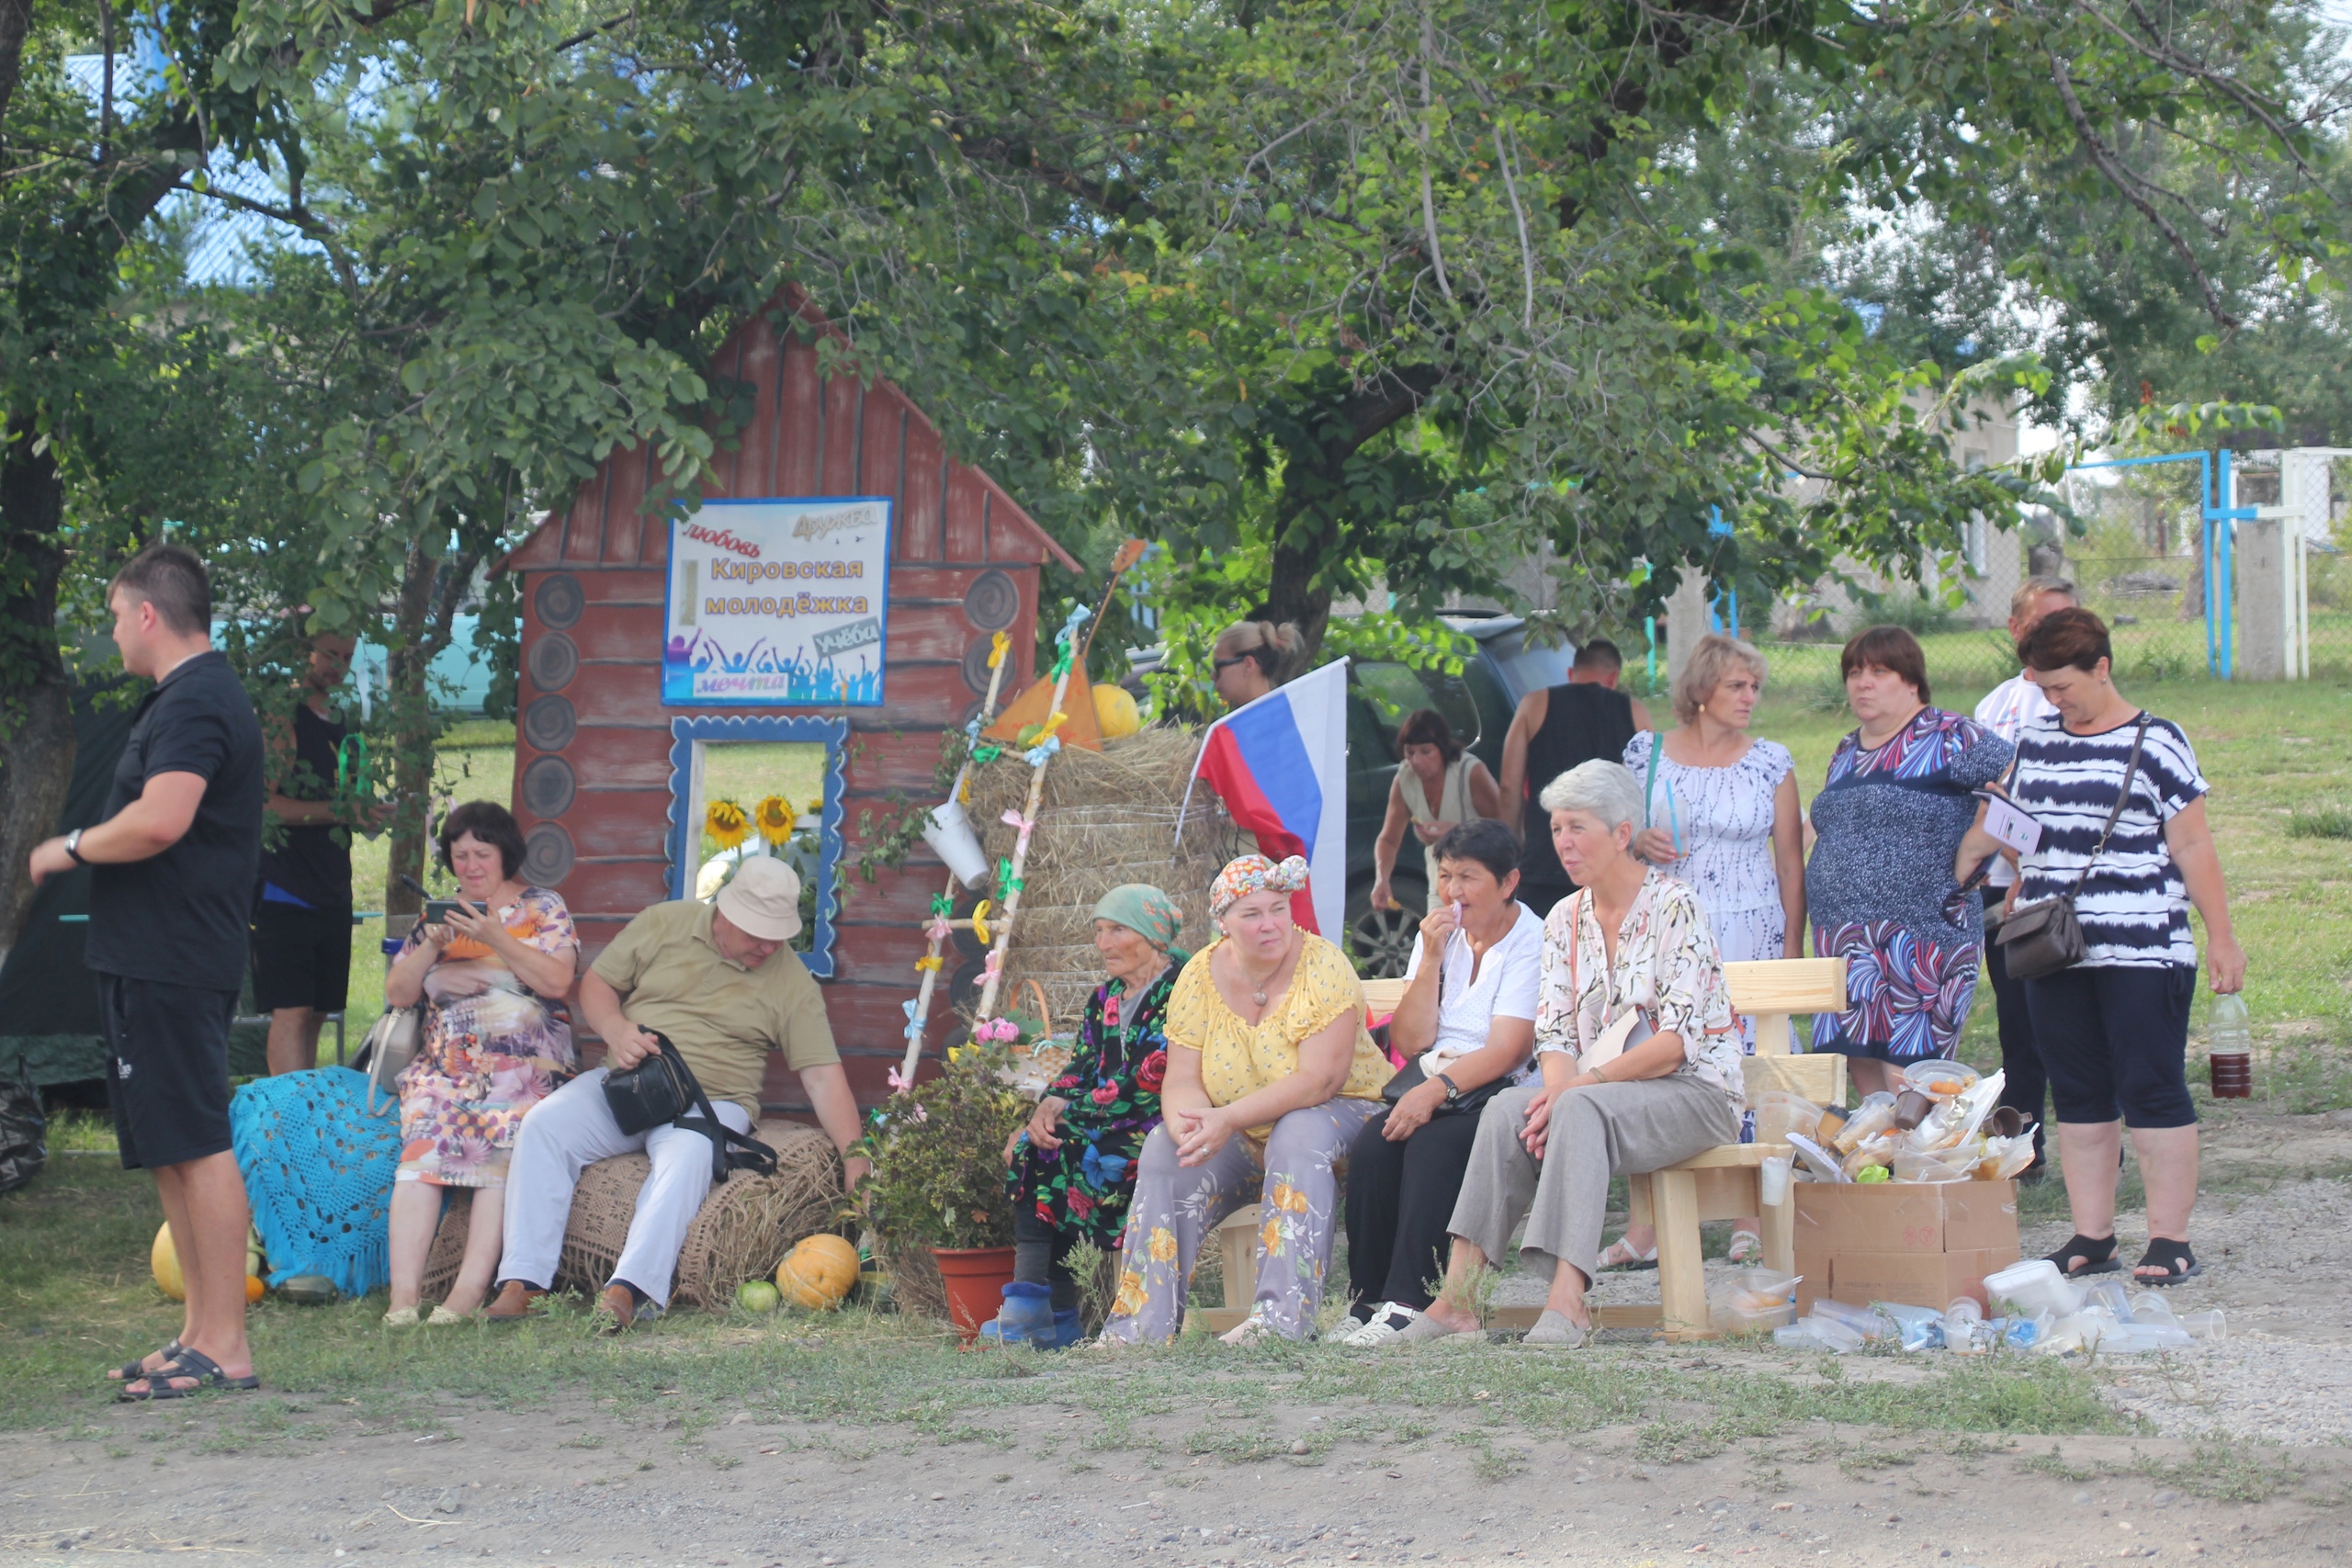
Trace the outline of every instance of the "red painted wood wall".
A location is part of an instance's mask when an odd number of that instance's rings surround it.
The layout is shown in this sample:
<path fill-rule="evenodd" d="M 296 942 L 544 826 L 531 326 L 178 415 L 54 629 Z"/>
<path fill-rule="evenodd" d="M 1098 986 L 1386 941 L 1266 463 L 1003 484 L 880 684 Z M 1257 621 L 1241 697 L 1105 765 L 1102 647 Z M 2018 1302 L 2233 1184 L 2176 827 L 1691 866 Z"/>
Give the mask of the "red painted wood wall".
<path fill-rule="evenodd" d="M 898 388 L 819 375 L 817 348 L 786 324 L 787 295 L 775 321 L 753 321 L 724 346 L 713 370 L 755 388 L 755 412 L 731 452 L 720 453 L 707 494 L 715 499 L 862 495 L 895 497 L 884 707 L 853 708 L 844 777 L 843 831 L 854 857 L 860 811 L 885 812 L 891 790 L 928 800 L 943 728 L 963 725 L 979 704 L 991 631 L 1001 626 L 1012 638 L 1007 695 L 1031 679 L 1040 564 L 1048 555 L 1075 565 L 990 477 L 947 457 L 933 424 Z M 513 805 L 532 852 L 526 873 L 563 895 L 592 959 L 636 912 L 666 897 L 673 716 L 841 714 L 841 709 L 663 706 L 660 699 L 668 525 L 644 510 L 650 457 L 643 446 L 614 453 L 562 514 L 551 514 L 504 565 L 523 574 L 522 671 Z M 878 1100 L 904 1046 L 902 1001 L 915 994 L 920 921 L 944 882 L 944 869 L 919 844 L 902 872 L 883 874 L 875 886 L 854 881 L 835 924 L 835 976 L 824 984 L 832 1029 L 862 1104 Z M 764 1096 L 774 1110 L 807 1113 L 797 1079 L 773 1058 Z M 802 305 L 802 323 L 829 331 Z"/>

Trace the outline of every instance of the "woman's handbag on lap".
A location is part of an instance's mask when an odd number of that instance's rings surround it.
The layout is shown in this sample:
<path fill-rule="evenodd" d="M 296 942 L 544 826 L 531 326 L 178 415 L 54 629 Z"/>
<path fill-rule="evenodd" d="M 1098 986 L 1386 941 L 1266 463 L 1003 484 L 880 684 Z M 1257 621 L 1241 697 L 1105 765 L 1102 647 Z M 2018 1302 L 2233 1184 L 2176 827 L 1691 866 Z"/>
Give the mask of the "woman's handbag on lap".
<path fill-rule="evenodd" d="M 2087 949 L 2073 906 L 2098 856 L 2103 852 L 2129 799 L 2151 717 L 2143 713 L 2120 789 L 2098 842 L 2067 892 L 2016 909 L 2000 922 L 1994 939 L 2002 954 L 2007 975 L 2019 980 L 2047 977 L 2080 963 Z"/>

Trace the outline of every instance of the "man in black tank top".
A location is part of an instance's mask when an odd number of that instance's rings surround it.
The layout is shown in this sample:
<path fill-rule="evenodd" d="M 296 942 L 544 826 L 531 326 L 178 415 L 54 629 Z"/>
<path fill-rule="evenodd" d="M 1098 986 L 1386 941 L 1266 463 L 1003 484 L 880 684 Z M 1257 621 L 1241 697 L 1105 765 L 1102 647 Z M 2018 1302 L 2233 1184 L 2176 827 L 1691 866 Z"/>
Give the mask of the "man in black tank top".
<path fill-rule="evenodd" d="M 1552 844 L 1549 814 L 1538 803 L 1542 790 L 1557 776 L 1582 762 L 1599 758 L 1619 762 L 1635 732 L 1651 727 L 1645 706 L 1615 690 L 1622 670 L 1622 657 L 1612 642 L 1598 637 L 1577 651 L 1568 683 L 1532 692 L 1521 699 L 1506 739 L 1499 784 L 1506 810 L 1515 813 L 1522 842 L 1519 899 L 1542 917 L 1575 889 Z"/>

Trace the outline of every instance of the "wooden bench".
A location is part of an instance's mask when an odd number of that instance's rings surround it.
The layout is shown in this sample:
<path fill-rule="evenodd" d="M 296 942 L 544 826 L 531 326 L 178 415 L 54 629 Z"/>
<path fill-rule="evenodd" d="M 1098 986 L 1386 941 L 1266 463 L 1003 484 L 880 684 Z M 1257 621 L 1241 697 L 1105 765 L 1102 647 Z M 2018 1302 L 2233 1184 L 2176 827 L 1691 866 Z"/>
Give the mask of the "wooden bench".
<path fill-rule="evenodd" d="M 1716 1145 L 1662 1171 L 1628 1177 L 1632 1224 L 1657 1227 L 1660 1303 L 1657 1308 L 1619 1308 L 1603 1326 L 1634 1326 L 1654 1322 L 1670 1340 L 1711 1337 L 1699 1225 L 1705 1222 L 1755 1215 L 1760 1220 L 1765 1266 L 1793 1271 L 1793 1198 L 1770 1207 L 1760 1203 L 1760 1168 L 1764 1158 L 1792 1154 L 1785 1143 Z M 1742 1059 L 1748 1099 L 1778 1089 L 1826 1105 L 1844 1103 L 1847 1059 L 1837 1054 L 1792 1055 L 1792 1014 L 1845 1010 L 1845 959 L 1838 957 L 1725 964 L 1734 1011 L 1756 1021 L 1756 1055 Z"/>

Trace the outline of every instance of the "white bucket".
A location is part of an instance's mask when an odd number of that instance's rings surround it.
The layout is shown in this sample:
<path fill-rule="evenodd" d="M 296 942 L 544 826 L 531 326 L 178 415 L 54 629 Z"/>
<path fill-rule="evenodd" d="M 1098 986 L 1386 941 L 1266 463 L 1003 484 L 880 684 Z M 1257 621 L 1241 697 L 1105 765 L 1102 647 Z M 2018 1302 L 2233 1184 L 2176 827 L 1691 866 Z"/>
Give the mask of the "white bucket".
<path fill-rule="evenodd" d="M 960 804 L 952 798 L 932 810 L 922 833 L 923 840 L 967 887 L 977 887 L 986 880 L 989 869 L 988 860 Z"/>

